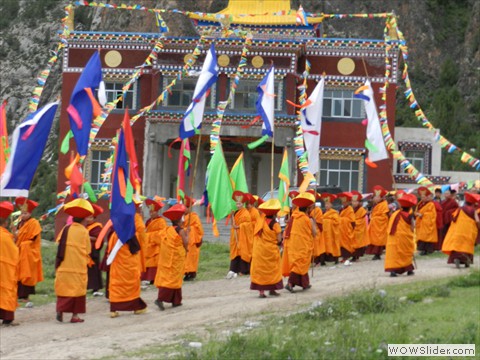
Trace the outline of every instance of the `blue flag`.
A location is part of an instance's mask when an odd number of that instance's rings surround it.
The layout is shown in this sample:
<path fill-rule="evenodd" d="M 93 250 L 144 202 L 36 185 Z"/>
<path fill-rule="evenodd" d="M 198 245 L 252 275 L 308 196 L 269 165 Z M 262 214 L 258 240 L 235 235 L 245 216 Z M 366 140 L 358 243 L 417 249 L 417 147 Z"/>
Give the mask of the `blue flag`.
<path fill-rule="evenodd" d="M 113 224 L 113 228 L 119 239 L 113 250 L 110 254 L 107 260 L 107 265 L 112 262 L 121 246 L 135 236 L 135 205 L 132 200 L 133 190 L 129 177 L 128 158 L 125 144 L 124 131 L 121 127 L 118 141 L 113 172 L 112 184 L 111 201 L 110 218 Z"/>
<path fill-rule="evenodd" d="M 67 108 L 67 112 L 69 116 L 71 129 L 77 146 L 77 152 L 82 156 L 87 155 L 91 125 L 94 115 L 94 110 L 96 101 L 94 97 L 95 89 L 99 88 L 102 78 L 101 64 L 99 51 L 95 51 L 85 67 L 81 75 L 76 84 L 71 96 L 70 103 Z"/>
<path fill-rule="evenodd" d="M 12 142 L 10 158 L 2 175 L 0 189 L 0 196 L 21 196 L 28 197 L 30 187 L 34 176 L 44 151 L 52 125 L 58 105 L 58 101 L 47 105 L 33 113 L 29 114 L 25 120 L 15 129 L 12 138 Z"/>

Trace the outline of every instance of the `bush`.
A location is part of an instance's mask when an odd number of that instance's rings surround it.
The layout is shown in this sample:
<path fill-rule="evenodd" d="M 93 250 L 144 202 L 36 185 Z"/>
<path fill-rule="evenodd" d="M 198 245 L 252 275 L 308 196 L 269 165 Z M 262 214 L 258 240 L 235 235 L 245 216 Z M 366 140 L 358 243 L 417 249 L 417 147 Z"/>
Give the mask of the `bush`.
<path fill-rule="evenodd" d="M 464 288 L 469 287 L 480 286 L 480 270 L 473 270 L 467 275 L 454 278 L 453 279 L 449 281 L 448 285 L 456 287 L 460 287 Z"/>

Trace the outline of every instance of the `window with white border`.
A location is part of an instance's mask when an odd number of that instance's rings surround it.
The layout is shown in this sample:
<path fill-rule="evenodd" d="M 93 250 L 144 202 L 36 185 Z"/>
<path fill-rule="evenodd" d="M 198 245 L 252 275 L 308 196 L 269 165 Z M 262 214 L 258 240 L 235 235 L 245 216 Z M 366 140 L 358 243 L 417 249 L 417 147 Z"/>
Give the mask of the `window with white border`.
<path fill-rule="evenodd" d="M 105 80 L 105 90 L 106 94 L 107 102 L 113 102 L 118 98 L 122 96 L 124 84 L 123 82 L 113 81 L 109 80 Z M 136 97 L 137 83 L 135 83 L 127 90 L 123 99 L 117 102 L 116 109 L 126 109 L 128 106 L 128 109 L 136 109 Z"/>
<path fill-rule="evenodd" d="M 360 161 L 356 160 L 326 159 L 320 159 L 320 186 L 338 186 L 344 191 L 358 190 L 360 183 Z"/>
<path fill-rule="evenodd" d="M 188 78 L 188 77 L 181 80 L 177 80 L 175 86 L 171 87 L 170 91 L 163 101 L 163 106 L 168 107 L 181 108 L 186 110 L 192 101 L 195 88 L 198 78 Z M 215 108 L 216 83 L 211 88 L 209 97 L 208 97 L 205 105 L 207 109 Z M 159 90 L 162 91 L 171 83 L 174 78 L 172 77 L 164 77 L 162 83 L 162 89 Z"/>
<path fill-rule="evenodd" d="M 323 116 L 329 118 L 344 118 L 363 119 L 365 115 L 363 100 L 353 98 L 354 92 L 353 90 L 325 90 L 324 93 L 323 112 Z"/>
<path fill-rule="evenodd" d="M 230 107 L 232 110 L 245 111 L 256 111 L 256 103 L 258 96 L 257 87 L 261 80 L 240 80 L 236 89 L 234 97 L 231 102 Z M 274 85 L 275 93 L 275 111 L 282 111 L 283 99 L 283 79 L 275 79 Z M 233 79 L 229 80 L 233 82 Z"/>

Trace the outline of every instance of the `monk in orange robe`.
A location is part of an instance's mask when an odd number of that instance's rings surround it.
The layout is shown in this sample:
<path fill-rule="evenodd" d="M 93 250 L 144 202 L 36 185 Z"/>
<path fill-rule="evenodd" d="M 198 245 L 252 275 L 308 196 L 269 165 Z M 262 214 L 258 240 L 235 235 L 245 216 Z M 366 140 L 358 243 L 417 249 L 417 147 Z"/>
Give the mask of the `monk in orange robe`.
<path fill-rule="evenodd" d="M 254 236 L 253 232 L 257 222 L 260 218 L 260 214 L 259 210 L 255 207 L 256 200 L 252 194 L 246 193 L 247 198 L 248 200 L 245 205 L 250 214 L 251 220 L 251 236 L 248 237 L 248 252 L 250 255 L 250 263 L 251 261 L 251 256 L 253 253 L 253 242 Z"/>
<path fill-rule="evenodd" d="M 18 230 L 16 239 L 16 243 L 19 248 L 19 273 L 18 298 L 24 302 L 29 302 L 29 295 L 35 294 L 35 287 L 37 283 L 44 280 L 43 273 L 41 250 L 41 233 L 42 229 L 38 220 L 31 216 L 34 209 L 38 206 L 37 202 L 19 196 L 15 201 L 17 206 L 21 211 L 20 221 L 17 228 Z"/>
<path fill-rule="evenodd" d="M 195 279 L 197 274 L 200 254 L 200 248 L 202 244 L 202 239 L 204 234 L 204 230 L 200 218 L 197 213 L 192 211 L 192 207 L 195 200 L 185 195 L 185 204 L 186 208 L 185 217 L 185 225 L 188 231 L 188 248 L 187 257 L 185 261 L 185 266 L 184 275 L 185 273 L 184 281 L 190 281 Z"/>
<path fill-rule="evenodd" d="M 138 236 L 143 230 L 143 222 L 140 217 L 135 216 L 134 220 L 135 224 L 135 236 L 128 240 L 118 251 L 109 269 L 109 285 L 110 317 L 115 318 L 119 316 L 119 311 L 132 311 L 136 315 L 144 314 L 147 310 L 147 305 L 141 297 L 141 273 L 142 269 L 141 246 Z M 110 235 L 106 257 L 110 254 L 119 239 L 117 233 L 113 232 Z"/>
<path fill-rule="evenodd" d="M 262 213 L 255 226 L 254 231 L 254 235 L 253 250 L 251 268 L 251 282 L 250 289 L 259 291 L 259 298 L 266 298 L 265 291 L 268 290 L 271 296 L 276 296 L 281 295 L 275 291 L 282 289 L 283 285 L 281 269 L 281 261 L 279 247 L 282 241 L 281 228 L 279 224 L 276 220 L 276 215 L 282 206 L 277 199 L 270 199 L 259 206 L 259 209 Z"/>
<path fill-rule="evenodd" d="M 323 234 L 325 246 L 325 254 L 321 256 L 321 266 L 326 266 L 326 262 L 333 262 L 338 265 L 338 259 L 341 254 L 340 243 L 341 239 L 340 228 L 340 218 L 338 212 L 333 208 L 332 203 L 336 199 L 336 195 L 325 193 L 320 194 L 325 206 L 325 212 L 323 215 Z"/>
<path fill-rule="evenodd" d="M 310 213 L 314 206 L 315 202 L 315 196 L 307 192 L 300 194 L 291 201 L 298 207 L 298 211 L 294 212 L 288 224 L 285 237 L 289 240 L 288 253 L 288 260 L 290 268 L 290 275 L 285 289 L 293 293 L 296 285 L 302 287 L 305 291 L 311 287 L 308 274 L 309 268 L 312 262 L 312 258 L 314 245 L 313 243 L 316 232 L 316 225 L 313 219 L 310 218 Z"/>
<path fill-rule="evenodd" d="M 355 216 L 354 241 L 354 252 L 351 261 L 358 261 L 360 257 L 364 255 L 366 247 L 368 246 L 368 239 L 366 235 L 367 223 L 367 217 L 366 219 L 367 212 L 360 202 L 362 199 L 362 194 L 357 191 L 352 191 L 352 205 L 354 212 Z"/>
<path fill-rule="evenodd" d="M 310 217 L 313 219 L 316 224 L 316 235 L 314 239 L 314 247 L 313 252 L 314 262 L 317 267 L 321 261 L 321 257 L 325 252 L 325 244 L 323 236 L 323 212 L 321 208 L 317 206 L 314 206 L 310 213 Z M 315 196 L 317 202 L 321 201 L 321 197 L 319 193 L 317 193 L 314 189 L 310 189 L 306 191 Z"/>
<path fill-rule="evenodd" d="M 165 231 L 167 227 L 167 223 L 163 217 L 159 215 L 159 211 L 164 205 L 162 202 L 151 199 L 146 199 L 145 204 L 149 207 L 150 217 L 146 223 L 146 233 L 145 237 L 146 247 L 145 255 L 146 263 L 146 272 L 142 273 L 141 279 L 146 283 L 152 284 L 155 278 L 158 264 L 158 261 L 161 243 L 165 236 Z"/>
<path fill-rule="evenodd" d="M 380 260 L 386 244 L 388 234 L 387 231 L 390 210 L 387 201 L 384 199 L 388 192 L 382 187 L 378 185 L 373 187 L 373 208 L 370 215 L 370 222 L 367 229 L 367 233 L 369 244 L 366 250 L 366 254 L 374 255 L 373 260 Z"/>
<path fill-rule="evenodd" d="M 437 225 L 437 215 L 435 205 L 431 198 L 432 194 L 426 187 L 421 187 L 417 189 L 420 196 L 420 201 L 417 206 L 415 214 L 416 218 L 416 228 L 417 248 L 422 253 L 419 255 L 426 255 L 434 252 L 434 247 L 438 240 Z"/>
<path fill-rule="evenodd" d="M 348 260 L 353 254 L 355 250 L 354 243 L 355 245 L 355 236 L 354 231 L 356 223 L 355 220 L 355 214 L 353 208 L 350 204 L 352 196 L 352 194 L 348 192 L 338 193 L 337 196 L 342 202 L 342 208 L 339 215 L 340 217 L 340 231 L 341 237 L 340 241 L 341 253 L 343 259 L 342 261 Z"/>
<path fill-rule="evenodd" d="M 57 238 L 58 248 L 55 263 L 56 274 L 55 279 L 55 293 L 57 297 L 56 310 L 57 313 L 56 318 L 58 322 L 63 322 L 63 312 L 72 313 L 71 323 L 80 323 L 85 321 L 77 315 L 86 312 L 86 297 L 88 277 L 87 269 L 92 263 L 89 255 L 91 252 L 91 244 L 88 231 L 85 226 L 85 218 L 93 214 L 93 209 L 91 205 L 88 201 L 78 198 L 64 205 L 64 211 L 73 217 L 73 223 L 64 227 L 59 234 Z"/>
<path fill-rule="evenodd" d="M 480 218 L 479 211 L 475 208 L 475 204 L 480 204 L 480 194 L 465 193 L 465 205 L 454 211 L 449 229 L 443 243 L 442 252 L 449 255 L 448 264 L 454 263 L 458 269 L 461 263 L 468 267 L 473 263 L 474 255 L 474 249 L 477 237 L 480 227 Z"/>
<path fill-rule="evenodd" d="M 281 248 L 283 250 L 282 255 L 282 267 L 281 265 L 282 276 L 287 277 L 290 275 L 290 266 L 288 260 L 288 247 L 289 243 L 288 238 L 286 238 L 287 231 L 289 222 L 294 213 L 299 211 L 297 206 L 292 203 L 290 211 L 285 217 L 285 221 L 287 225 L 284 232 L 283 231 L 283 236 Z M 289 192 L 288 196 L 292 201 L 300 193 L 295 190 Z"/>
<path fill-rule="evenodd" d="M 408 195 L 404 194 L 397 200 L 401 208 L 393 213 L 390 218 L 387 230 L 388 232 L 386 248 L 385 262 L 384 267 L 386 272 L 390 272 L 390 277 L 395 277 L 406 272 L 409 276 L 414 274 L 413 258 L 415 250 L 414 231 L 414 225 L 413 216 L 410 210 L 416 205 L 417 201 L 416 197 L 410 194 Z"/>
<path fill-rule="evenodd" d="M 9 202 L 5 201 L 0 203 L 0 319 L 3 319 L 2 324 L 10 326 L 18 324 L 13 322 L 15 311 L 17 307 L 17 289 L 18 285 L 17 280 L 17 270 L 19 259 L 19 250 L 15 243 L 13 235 L 7 230 L 8 222 L 8 218 L 14 209 L 13 205 Z"/>
<path fill-rule="evenodd" d="M 154 303 L 163 311 L 165 308 L 162 302 L 167 302 L 172 303 L 172 307 L 182 306 L 182 287 L 185 264 L 185 259 L 188 248 L 188 232 L 182 227 L 184 224 L 184 215 L 187 208 L 182 204 L 177 204 L 164 212 L 164 216 L 172 221 L 172 225 L 166 228 L 166 238 L 160 249 L 158 269 L 155 281 L 155 285 L 158 289 L 158 296 Z"/>
<path fill-rule="evenodd" d="M 94 210 L 94 215 L 88 216 L 85 220 L 85 224 L 88 231 L 91 243 L 91 250 L 90 257 L 94 264 L 88 268 L 88 277 L 87 290 L 92 290 L 94 296 L 103 296 L 103 292 L 98 291 L 103 288 L 103 283 L 102 274 L 100 268 L 101 258 L 100 260 L 101 249 L 103 245 L 98 249 L 96 249 L 95 244 L 98 237 L 103 227 L 101 223 L 94 220 L 103 212 L 103 208 L 95 204 L 91 204 Z"/>
<path fill-rule="evenodd" d="M 249 200 L 249 196 L 240 191 L 235 191 L 232 196 L 233 199 L 236 203 L 237 210 L 233 215 L 231 232 L 230 237 L 230 269 L 226 278 L 230 279 L 234 277 L 238 274 L 247 275 L 250 273 L 250 265 L 252 254 L 249 247 L 249 242 L 251 242 L 253 238 L 253 229 L 250 212 L 243 206 Z"/>
<path fill-rule="evenodd" d="M 146 227 L 143 218 L 141 208 L 141 201 L 137 201 L 134 197 L 136 211 L 134 219 L 135 224 L 136 236 L 140 246 L 140 268 L 142 273 L 146 273 L 146 250 L 147 246 L 146 239 Z"/>

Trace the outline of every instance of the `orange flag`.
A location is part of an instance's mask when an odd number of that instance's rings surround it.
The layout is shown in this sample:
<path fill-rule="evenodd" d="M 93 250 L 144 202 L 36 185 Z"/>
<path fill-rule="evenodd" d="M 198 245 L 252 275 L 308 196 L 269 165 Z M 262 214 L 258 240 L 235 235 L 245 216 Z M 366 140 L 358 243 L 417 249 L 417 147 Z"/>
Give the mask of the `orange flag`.
<path fill-rule="evenodd" d="M 2 174 L 5 168 L 6 164 L 8 160 L 9 150 L 8 137 L 6 119 L 6 109 L 7 101 L 5 100 L 2 104 L 0 108 L 0 175 Z"/>

